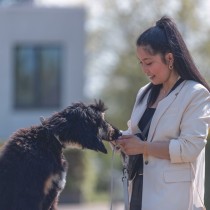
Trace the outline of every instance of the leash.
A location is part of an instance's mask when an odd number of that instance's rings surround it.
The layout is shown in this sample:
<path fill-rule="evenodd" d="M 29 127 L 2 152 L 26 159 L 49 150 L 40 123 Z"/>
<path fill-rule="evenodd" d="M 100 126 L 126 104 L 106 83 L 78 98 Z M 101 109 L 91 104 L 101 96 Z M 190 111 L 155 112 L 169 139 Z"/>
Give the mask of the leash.
<path fill-rule="evenodd" d="M 111 176 L 110 191 L 110 210 L 112 210 L 113 198 L 114 183 L 114 172 L 113 174 L 114 168 L 114 159 L 115 153 L 117 149 L 117 146 L 115 145 L 113 145 L 112 153 L 111 164 Z"/>
<path fill-rule="evenodd" d="M 122 180 L 123 184 L 124 198 L 125 210 L 129 210 L 130 209 L 129 206 L 129 201 L 128 186 L 128 172 L 127 168 L 128 168 L 129 157 L 128 155 L 124 155 L 126 156 L 122 157 L 123 161 L 123 175 Z"/>
<path fill-rule="evenodd" d="M 127 169 L 128 165 L 129 157 L 128 155 L 123 156 L 122 154 L 123 169 L 123 173 L 122 180 L 123 184 L 124 198 L 125 210 L 129 210 L 129 202 L 128 185 L 128 173 Z M 114 172 L 113 174 L 114 168 L 114 159 L 116 151 L 120 150 L 118 149 L 120 148 L 116 145 L 111 144 L 113 145 L 112 153 L 111 164 L 111 171 L 112 171 L 111 175 L 110 192 L 110 210 L 113 210 L 113 198 L 114 180 Z"/>

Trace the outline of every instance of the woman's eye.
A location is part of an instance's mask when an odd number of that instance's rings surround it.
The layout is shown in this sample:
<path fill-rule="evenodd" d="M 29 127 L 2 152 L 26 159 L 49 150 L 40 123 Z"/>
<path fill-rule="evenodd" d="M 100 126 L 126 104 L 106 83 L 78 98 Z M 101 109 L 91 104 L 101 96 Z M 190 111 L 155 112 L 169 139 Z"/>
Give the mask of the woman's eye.
<path fill-rule="evenodd" d="M 144 66 L 142 65 L 148 66 L 152 65 L 153 62 L 145 63 L 141 61 L 138 61 L 139 65 Z"/>
<path fill-rule="evenodd" d="M 149 66 L 153 63 L 151 61 L 150 63 L 146 63 L 147 66 Z"/>

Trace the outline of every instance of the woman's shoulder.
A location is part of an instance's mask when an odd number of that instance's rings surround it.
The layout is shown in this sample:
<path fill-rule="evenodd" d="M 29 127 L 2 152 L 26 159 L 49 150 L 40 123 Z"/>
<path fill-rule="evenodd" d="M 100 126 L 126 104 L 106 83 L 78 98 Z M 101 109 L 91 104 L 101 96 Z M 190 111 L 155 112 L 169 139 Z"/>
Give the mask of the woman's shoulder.
<path fill-rule="evenodd" d="M 203 85 L 198 82 L 190 80 L 186 80 L 183 87 L 180 92 L 180 96 L 185 99 L 188 100 L 192 101 L 201 100 L 210 100 L 210 93 L 208 89 Z"/>
<path fill-rule="evenodd" d="M 147 84 L 141 87 L 140 88 L 138 91 L 138 95 L 145 91 L 149 86 L 150 84 L 151 86 L 151 83 L 147 83 Z"/>
<path fill-rule="evenodd" d="M 184 88 L 191 92 L 205 92 L 209 94 L 210 94 L 207 88 L 198 82 L 191 80 L 186 80 L 185 83 Z"/>
<path fill-rule="evenodd" d="M 145 94 L 144 93 L 147 89 L 148 87 L 149 89 L 149 85 L 152 83 L 149 83 L 141 87 L 140 88 L 137 93 L 136 98 L 135 104 L 136 103 L 138 103 L 139 98 L 143 95 L 141 94 Z"/>

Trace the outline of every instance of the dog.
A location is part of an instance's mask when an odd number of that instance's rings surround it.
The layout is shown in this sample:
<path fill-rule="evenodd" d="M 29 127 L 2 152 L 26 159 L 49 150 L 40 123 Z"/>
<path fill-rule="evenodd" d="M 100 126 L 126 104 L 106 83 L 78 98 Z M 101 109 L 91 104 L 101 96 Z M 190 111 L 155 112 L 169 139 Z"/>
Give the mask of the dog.
<path fill-rule="evenodd" d="M 68 165 L 63 154 L 63 149 L 69 146 L 76 145 L 82 148 L 107 153 L 107 150 L 101 140 L 111 141 L 116 139 L 121 135 L 119 130 L 105 120 L 104 113 L 107 109 L 102 101 L 100 100 L 88 105 L 81 102 L 75 103 L 61 111 L 54 114 L 50 117 L 46 119 L 42 118 L 40 125 L 30 127 L 21 129 L 15 132 L 5 144 L 0 154 L 0 210 L 56 210 L 60 193 L 64 189 L 67 169 Z"/>

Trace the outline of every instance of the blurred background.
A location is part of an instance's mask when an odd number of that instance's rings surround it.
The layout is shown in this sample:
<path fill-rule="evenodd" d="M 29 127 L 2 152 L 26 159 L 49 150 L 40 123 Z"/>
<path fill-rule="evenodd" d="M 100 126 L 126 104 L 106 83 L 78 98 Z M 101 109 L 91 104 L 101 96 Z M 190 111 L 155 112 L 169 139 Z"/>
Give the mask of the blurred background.
<path fill-rule="evenodd" d="M 138 89 L 149 81 L 143 74 L 138 64 L 135 52 L 135 42 L 140 33 L 152 25 L 163 15 L 169 15 L 175 20 L 198 67 L 206 79 L 210 82 L 210 41 L 209 37 L 210 31 L 210 1 L 202 0 L 172 0 L 168 1 L 160 0 L 41 0 L 0 0 L 0 96 L 1 100 L 0 119 L 0 139 L 1 145 L 17 129 L 39 123 L 39 116 L 48 117 L 54 112 L 62 109 L 75 101 L 93 102 L 94 99 L 103 99 L 108 109 L 106 115 L 107 120 L 122 130 L 127 128 L 126 123 L 129 118 Z M 119 155 L 115 155 L 112 162 L 112 153 L 107 143 L 109 154 L 105 155 L 84 150 L 66 150 L 65 155 L 69 163 L 69 169 L 66 186 L 60 197 L 60 204 L 66 204 L 109 203 L 111 179 L 113 178 L 114 188 L 112 196 L 114 203 L 122 203 L 123 195 L 121 178 L 122 174 L 122 167 Z M 210 208 L 210 182 L 210 147 L 208 142 L 206 154 L 206 187 L 205 202 L 208 210 Z"/>

